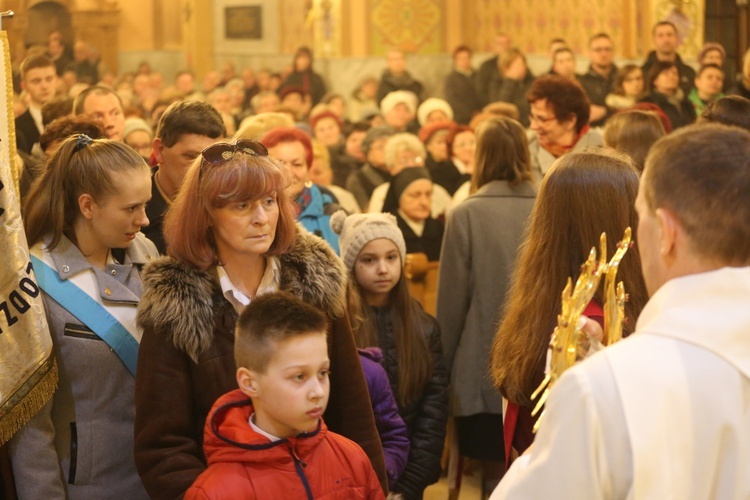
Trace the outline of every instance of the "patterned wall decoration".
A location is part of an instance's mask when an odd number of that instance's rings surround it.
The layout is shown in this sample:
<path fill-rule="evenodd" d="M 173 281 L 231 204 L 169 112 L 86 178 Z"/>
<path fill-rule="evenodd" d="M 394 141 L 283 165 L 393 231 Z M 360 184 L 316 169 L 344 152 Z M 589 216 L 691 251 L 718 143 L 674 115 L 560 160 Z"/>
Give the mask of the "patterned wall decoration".
<path fill-rule="evenodd" d="M 308 0 L 281 0 L 279 3 L 280 14 L 281 42 L 280 53 L 293 54 L 299 46 L 303 46 L 314 47 L 314 35 L 313 30 L 307 21 L 313 7 L 313 2 Z"/>
<path fill-rule="evenodd" d="M 653 7 L 653 21 L 666 20 L 671 21 L 677 28 L 681 41 L 680 54 L 684 57 L 695 58 L 703 43 L 705 12 L 705 0 L 655 0 Z"/>
<path fill-rule="evenodd" d="M 547 54 L 550 40 L 559 37 L 564 38 L 577 54 L 586 54 L 589 37 L 598 32 L 607 32 L 612 36 L 618 57 L 636 57 L 637 41 L 634 35 L 637 28 L 636 12 L 638 5 L 644 0 L 535 0 L 531 2 L 520 2 L 516 0 L 474 0 L 471 14 L 472 18 L 465 24 L 465 34 L 468 42 L 472 44 L 476 50 L 491 51 L 493 36 L 500 31 L 510 35 L 514 44 L 526 53 L 537 54 Z"/>
<path fill-rule="evenodd" d="M 397 47 L 406 52 L 422 54 L 436 54 L 444 51 L 443 28 L 443 0 L 370 0 L 369 10 L 371 14 L 370 39 L 370 48 L 369 52 L 373 55 L 384 55 L 391 47 Z"/>

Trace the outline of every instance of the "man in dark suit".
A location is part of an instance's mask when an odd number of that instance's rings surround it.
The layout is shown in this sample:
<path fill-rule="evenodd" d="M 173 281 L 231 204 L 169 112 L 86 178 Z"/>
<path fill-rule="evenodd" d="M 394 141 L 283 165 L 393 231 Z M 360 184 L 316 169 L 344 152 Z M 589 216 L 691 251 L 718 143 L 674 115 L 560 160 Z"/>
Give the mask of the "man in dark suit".
<path fill-rule="evenodd" d="M 481 111 L 485 103 L 478 92 L 477 79 L 477 74 L 471 66 L 472 51 L 467 45 L 461 45 L 454 50 L 453 57 L 454 68 L 446 77 L 444 81 L 444 92 L 446 100 L 450 105 L 454 113 L 455 121 L 460 124 L 467 125 L 475 114 Z"/>
<path fill-rule="evenodd" d="M 656 61 L 665 61 L 674 62 L 678 69 L 680 81 L 679 86 L 687 97 L 693 87 L 696 74 L 693 68 L 684 63 L 677 51 L 680 42 L 676 26 L 669 21 L 660 21 L 654 27 L 652 33 L 655 50 L 649 53 L 642 67 L 643 76 L 647 76 L 651 67 Z"/>
<path fill-rule="evenodd" d="M 15 121 L 17 144 L 18 149 L 30 155 L 34 145 L 38 143 L 40 135 L 43 130 L 42 114 L 41 110 L 42 106 L 54 97 L 57 84 L 57 78 L 54 64 L 47 56 L 41 55 L 35 57 L 27 58 L 21 65 L 20 71 L 21 75 L 21 87 L 29 95 L 29 106 L 27 111 L 17 117 Z"/>

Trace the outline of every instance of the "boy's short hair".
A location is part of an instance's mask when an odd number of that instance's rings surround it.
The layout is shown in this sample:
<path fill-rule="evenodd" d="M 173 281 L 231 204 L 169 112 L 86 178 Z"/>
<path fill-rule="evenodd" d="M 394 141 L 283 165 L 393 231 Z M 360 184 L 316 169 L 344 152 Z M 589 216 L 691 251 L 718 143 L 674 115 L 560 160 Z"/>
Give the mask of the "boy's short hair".
<path fill-rule="evenodd" d="M 700 67 L 696 73 L 696 78 L 701 76 L 705 71 L 709 69 L 714 69 L 720 71 L 723 77 L 724 73 L 724 69 L 719 66 L 715 64 L 705 64 Z"/>
<path fill-rule="evenodd" d="M 285 292 L 275 292 L 257 297 L 242 312 L 237 322 L 235 338 L 235 360 L 237 368 L 243 367 L 259 373 L 264 373 L 277 347 L 278 343 L 298 336 L 313 333 L 326 334 L 329 324 L 327 316 L 319 309 Z"/>
<path fill-rule="evenodd" d="M 27 72 L 33 69 L 49 67 L 54 67 L 54 62 L 50 58 L 45 55 L 36 55 L 38 56 L 28 57 L 21 63 L 20 68 L 20 75 L 24 79 Z"/>
<path fill-rule="evenodd" d="M 173 102 L 164 112 L 159 121 L 155 136 L 167 147 L 171 147 L 180 141 L 181 136 L 191 134 L 217 139 L 223 138 L 227 136 L 226 128 L 220 114 L 210 104 L 198 101 L 188 100 Z"/>

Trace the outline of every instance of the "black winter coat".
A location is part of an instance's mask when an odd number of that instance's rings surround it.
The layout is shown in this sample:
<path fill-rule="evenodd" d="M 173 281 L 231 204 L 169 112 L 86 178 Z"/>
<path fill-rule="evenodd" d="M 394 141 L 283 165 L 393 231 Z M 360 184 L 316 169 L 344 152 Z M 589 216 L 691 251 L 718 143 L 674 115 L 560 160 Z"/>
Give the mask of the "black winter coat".
<path fill-rule="evenodd" d="M 448 411 L 447 370 L 443 356 L 439 325 L 435 319 L 418 307 L 419 315 L 432 356 L 433 362 L 432 373 L 424 387 L 421 397 L 405 406 L 399 405 L 399 413 L 406 424 L 410 442 L 410 451 L 406 467 L 392 491 L 402 494 L 405 499 L 421 499 L 426 487 L 438 481 L 441 473 L 441 460 L 446 433 Z M 390 311 L 388 307 L 380 308 L 372 307 L 378 331 L 380 346 L 383 352 L 383 364 L 388 376 L 394 395 L 398 392 L 398 360 Z"/>
<path fill-rule="evenodd" d="M 683 97 L 679 102 L 679 106 L 675 106 L 666 95 L 653 91 L 652 93 L 642 98 L 639 102 L 647 102 L 655 104 L 663 110 L 669 119 L 673 130 L 692 124 L 696 119 L 695 108 L 687 98 Z"/>
<path fill-rule="evenodd" d="M 279 94 L 285 87 L 292 86 L 296 86 L 301 87 L 311 95 L 312 105 L 318 104 L 327 91 L 327 87 L 322 77 L 310 69 L 302 72 L 294 71 L 288 76 L 282 84 L 279 90 Z"/>
<path fill-rule="evenodd" d="M 412 77 L 408 71 L 398 76 L 394 75 L 387 69 L 383 73 L 378 87 L 376 99 L 379 106 L 385 96 L 389 93 L 394 91 L 403 90 L 409 91 L 415 94 L 421 102 L 423 87 L 422 83 Z"/>
<path fill-rule="evenodd" d="M 454 120 L 460 124 L 468 125 L 473 116 L 482 110 L 485 103 L 479 92 L 477 83 L 478 77 L 476 73 L 469 75 L 460 72 L 455 69 L 447 75 L 444 81 L 444 92 L 446 101 L 449 103 L 454 113 Z"/>

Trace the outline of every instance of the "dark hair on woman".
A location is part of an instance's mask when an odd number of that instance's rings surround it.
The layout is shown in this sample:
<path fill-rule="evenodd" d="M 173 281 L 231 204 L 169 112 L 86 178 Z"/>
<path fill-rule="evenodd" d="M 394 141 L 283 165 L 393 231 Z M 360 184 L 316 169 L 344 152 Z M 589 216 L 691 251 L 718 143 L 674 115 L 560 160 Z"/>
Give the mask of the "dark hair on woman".
<path fill-rule="evenodd" d="M 148 175 L 150 171 L 144 159 L 134 150 L 123 143 L 106 139 L 93 140 L 83 135 L 75 135 L 64 140 L 53 156 L 49 159 L 41 176 L 33 183 L 24 203 L 23 217 L 28 245 L 32 246 L 51 233 L 52 237 L 49 248 L 54 249 L 64 234 L 72 239 L 74 226 L 80 215 L 78 199 L 82 194 L 88 194 L 100 204 L 104 197 L 115 194 L 117 190 L 112 174 L 131 175 L 131 171 L 138 170 Z"/>
<path fill-rule="evenodd" d="M 558 159 L 543 180 L 533 208 L 525 238 L 521 246 L 512 281 L 504 307 L 502 320 L 494 339 L 491 354 L 491 371 L 495 384 L 511 402 L 527 406 L 531 404 L 530 395 L 542 380 L 547 348 L 561 308 L 561 293 L 569 277 L 577 278 L 592 246 L 597 246 L 601 232 L 607 233 L 607 255 L 611 258 L 626 227 L 637 228 L 637 214 L 633 206 L 638 189 L 639 177 L 631 159 L 618 152 L 598 148 L 568 153 Z M 642 275 L 638 250 L 635 246 L 628 251 L 619 266 L 618 279 L 624 282 L 629 298 L 625 306 L 624 335 L 632 333 L 637 319 L 647 300 L 647 293 Z M 594 298 L 603 305 L 603 294 L 600 288 Z"/>
<path fill-rule="evenodd" d="M 534 80 L 526 96 L 528 102 L 532 104 L 541 99 L 546 99 L 548 105 L 552 110 L 557 120 L 562 122 L 569 119 L 573 114 L 576 118 L 576 133 L 580 133 L 583 128 L 588 124 L 590 113 L 590 102 L 579 82 L 556 75 L 544 75 Z"/>
<path fill-rule="evenodd" d="M 646 87 L 651 93 L 654 89 L 654 84 L 659 75 L 664 71 L 668 70 L 672 68 L 676 68 L 676 64 L 674 62 L 666 61 L 660 61 L 656 60 L 652 65 L 646 77 Z"/>
<path fill-rule="evenodd" d="M 311 68 L 314 61 L 314 57 L 313 52 L 309 47 L 305 46 L 300 46 L 296 51 L 293 58 L 293 62 L 294 70 L 298 72 L 297 64 L 297 60 L 302 56 L 309 58 L 309 65 Z"/>
<path fill-rule="evenodd" d="M 163 230 L 168 255 L 181 262 L 203 271 L 219 262 L 212 227 L 213 211 L 236 202 L 256 201 L 269 196 L 275 196 L 279 213 L 275 236 L 267 254 L 272 255 L 284 254 L 291 249 L 297 238 L 294 203 L 284 192 L 290 183 L 289 171 L 278 161 L 267 156 L 259 156 L 237 152 L 232 159 L 217 165 L 205 163 L 201 154 L 193 162 L 186 175 L 175 199 L 165 215 Z"/>
<path fill-rule="evenodd" d="M 477 130 L 476 164 L 472 177 L 472 192 L 474 192 L 489 182 L 496 180 L 503 180 L 512 185 L 516 185 L 523 181 L 531 181 L 530 155 L 525 131 L 517 121 L 504 117 L 492 117 L 481 123 Z"/>
<path fill-rule="evenodd" d="M 623 85 L 624 82 L 630 74 L 637 70 L 642 71 L 639 65 L 631 64 L 627 64 L 617 70 L 613 84 L 612 93 L 621 96 L 625 96 L 625 93 Z"/>
<path fill-rule="evenodd" d="M 699 119 L 700 122 L 712 122 L 735 126 L 750 130 L 750 100 L 744 97 L 736 95 L 726 96 L 711 102 L 705 107 Z"/>
<path fill-rule="evenodd" d="M 604 132 L 604 141 L 606 145 L 629 156 L 633 159 L 638 170 L 642 173 L 647 154 L 655 142 L 666 134 L 665 130 L 659 117 L 654 112 L 637 110 L 625 110 L 614 115 L 607 121 Z"/>
<path fill-rule="evenodd" d="M 56 119 L 49 124 L 41 135 L 39 141 L 42 151 L 46 152 L 55 142 L 64 140 L 73 135 L 80 134 L 85 134 L 93 139 L 106 138 L 106 134 L 99 122 L 88 116 L 82 115 L 78 116 L 66 116 Z"/>
<path fill-rule="evenodd" d="M 43 104 L 41 111 L 42 113 L 42 123 L 45 128 L 51 123 L 59 118 L 66 117 L 72 114 L 74 100 L 71 98 L 66 96 L 64 97 L 57 97 Z"/>
<path fill-rule="evenodd" d="M 426 383 L 432 374 L 433 364 L 432 356 L 425 337 L 425 333 L 419 320 L 421 305 L 410 295 L 403 271 L 403 263 L 401 263 L 402 269 L 401 277 L 390 293 L 388 306 L 392 321 L 397 361 L 397 375 L 398 385 L 392 389 L 397 401 L 402 408 L 420 397 Z M 350 272 L 347 294 L 347 304 L 356 344 L 361 348 L 380 345 L 377 326 L 371 310 L 362 297 L 362 290 L 353 273 Z"/>
<path fill-rule="evenodd" d="M 503 75 L 503 77 L 505 73 L 511 65 L 516 59 L 521 58 L 527 67 L 527 62 L 525 57 L 521 50 L 515 47 L 510 47 L 501 54 L 498 58 L 498 67 Z"/>

